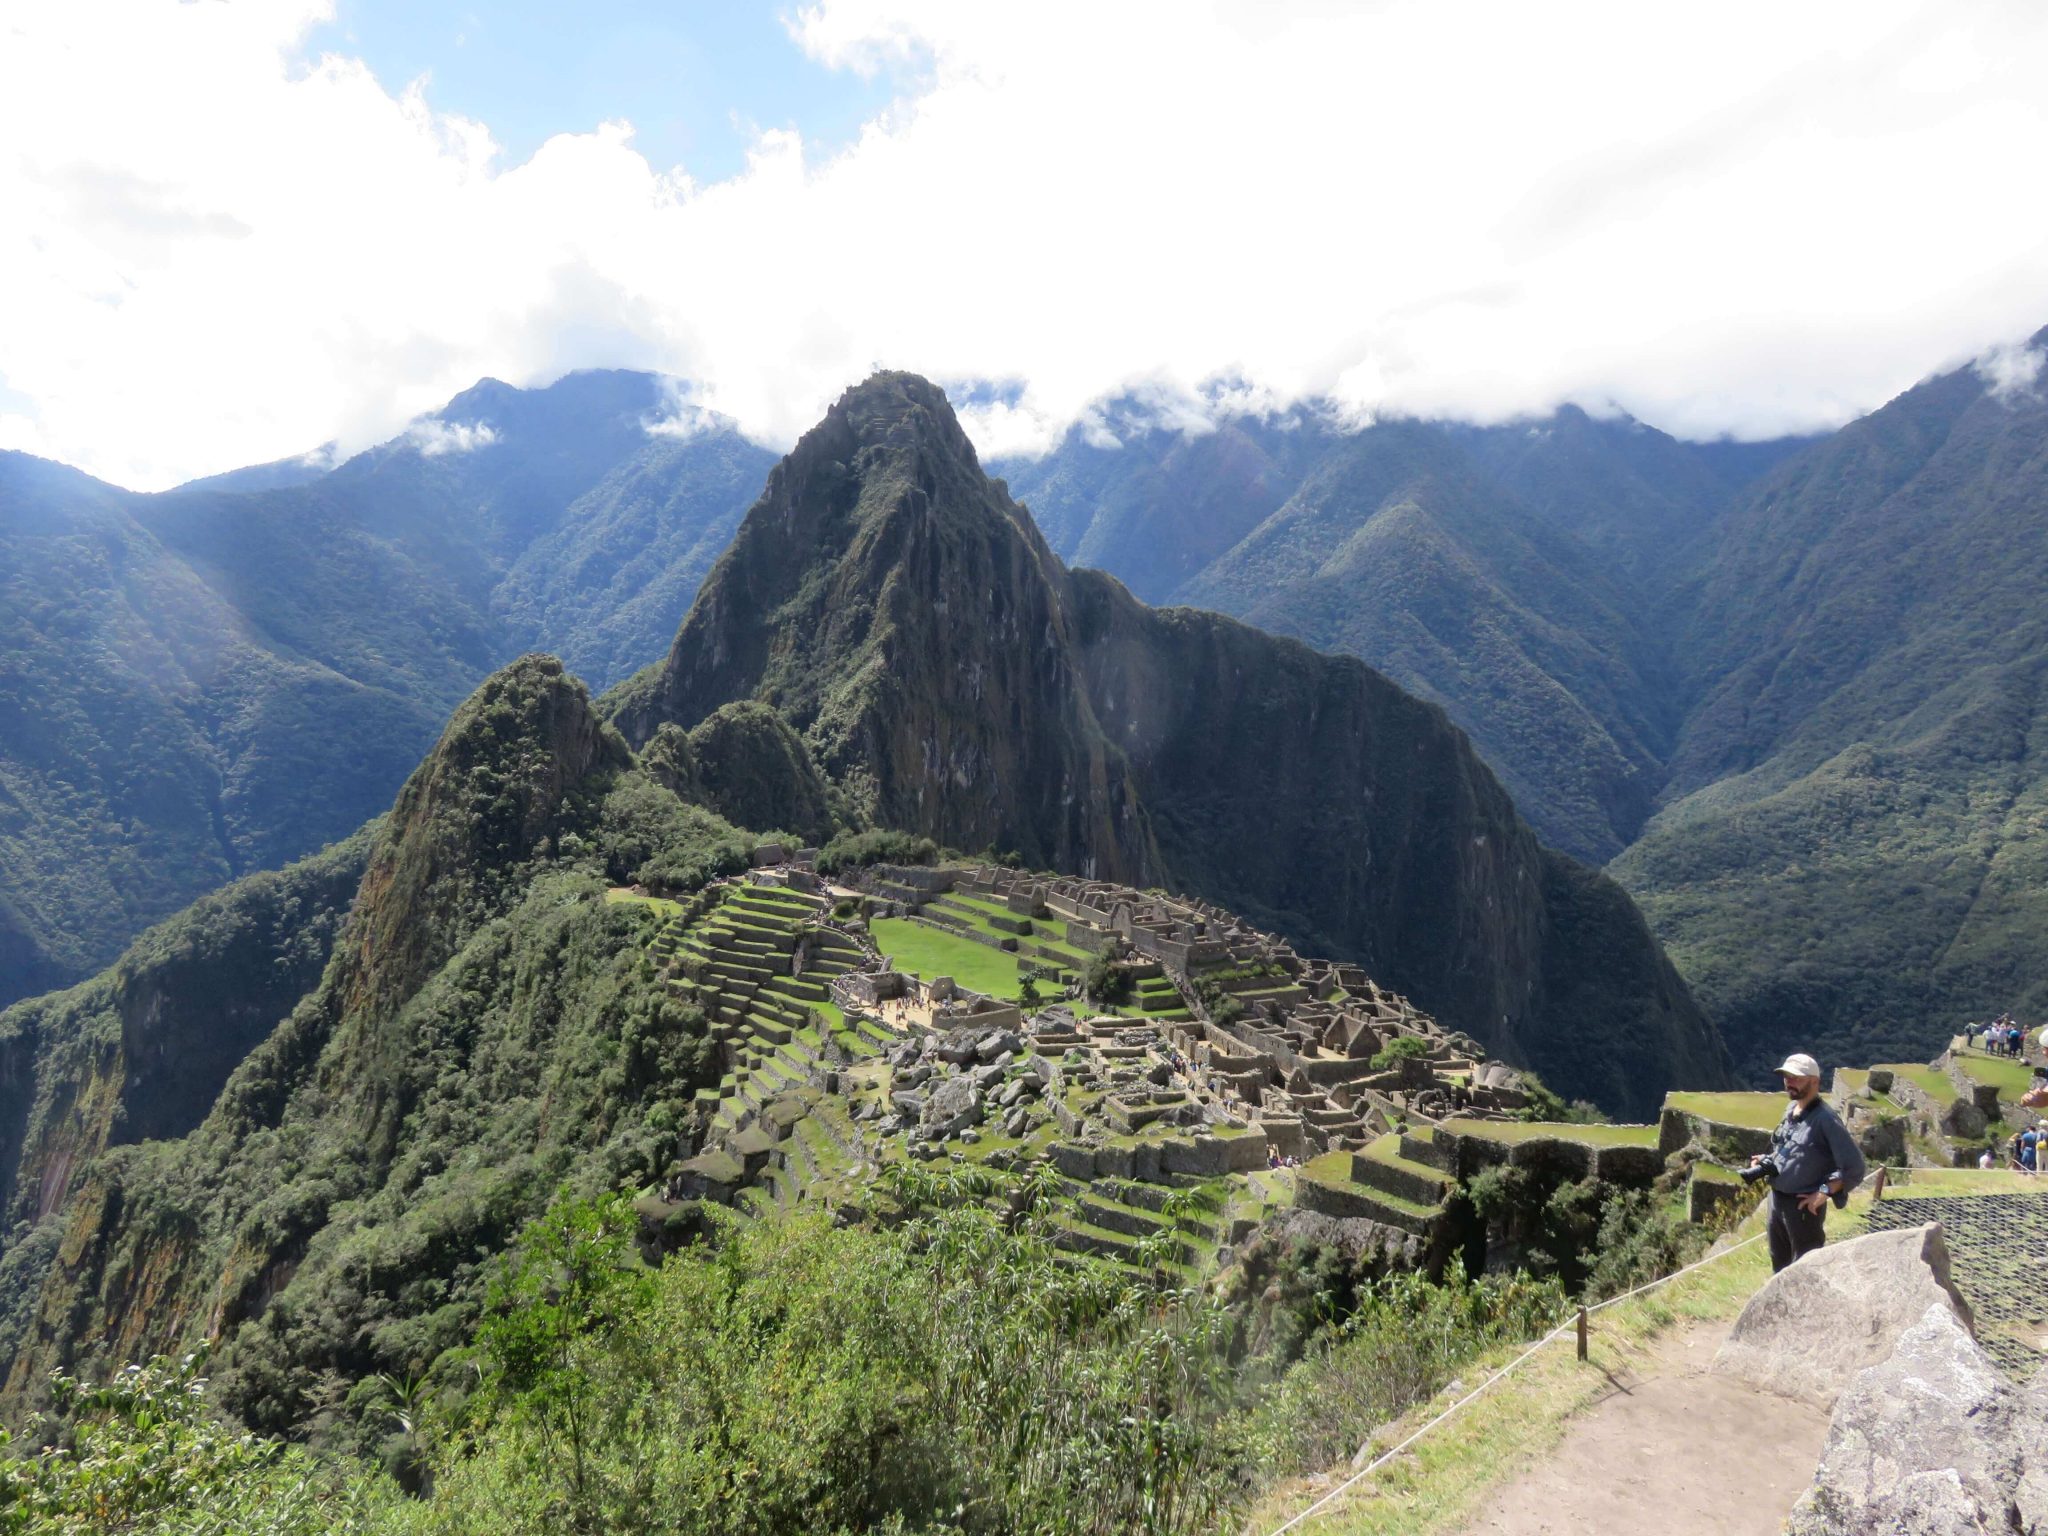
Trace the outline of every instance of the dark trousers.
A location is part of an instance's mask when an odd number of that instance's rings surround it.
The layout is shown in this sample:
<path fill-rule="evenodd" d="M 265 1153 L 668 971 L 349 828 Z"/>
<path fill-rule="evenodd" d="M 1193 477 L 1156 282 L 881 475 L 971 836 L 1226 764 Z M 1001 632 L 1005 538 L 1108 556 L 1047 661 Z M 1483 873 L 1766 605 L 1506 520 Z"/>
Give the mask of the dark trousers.
<path fill-rule="evenodd" d="M 1772 1191 L 1768 1218 L 1767 1239 L 1774 1272 L 1781 1271 L 1805 1253 L 1824 1245 L 1824 1212 L 1810 1213 L 1799 1205 L 1800 1196 Z"/>

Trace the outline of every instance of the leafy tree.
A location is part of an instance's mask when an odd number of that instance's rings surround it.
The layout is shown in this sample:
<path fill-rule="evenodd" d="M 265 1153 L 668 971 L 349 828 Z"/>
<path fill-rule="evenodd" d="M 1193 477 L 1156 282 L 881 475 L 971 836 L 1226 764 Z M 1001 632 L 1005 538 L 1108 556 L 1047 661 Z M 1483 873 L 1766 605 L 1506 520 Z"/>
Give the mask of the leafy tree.
<path fill-rule="evenodd" d="M 1083 992 L 1088 999 L 1101 1005 L 1116 1006 L 1128 1001 L 1132 994 L 1134 983 L 1129 969 L 1119 964 L 1107 954 L 1094 956 L 1083 973 Z"/>
<path fill-rule="evenodd" d="M 617 1402 L 604 1397 L 601 1380 L 590 1368 L 590 1350 L 631 1347 L 651 1296 L 651 1281 L 631 1242 L 638 1218 L 622 1195 L 565 1200 L 530 1225 L 489 1286 L 477 1343 L 491 1370 L 485 1379 L 487 1401 L 531 1427 L 545 1473 L 561 1482 L 576 1530 L 600 1529 L 593 1519 L 599 1504 L 591 1487 L 593 1443 L 600 1435 L 620 1429 Z"/>
<path fill-rule="evenodd" d="M 1395 1037 L 1371 1057 L 1370 1065 L 1377 1070 L 1389 1070 L 1408 1060 L 1420 1059 L 1428 1054 L 1429 1046 L 1420 1036 L 1404 1035 Z"/>

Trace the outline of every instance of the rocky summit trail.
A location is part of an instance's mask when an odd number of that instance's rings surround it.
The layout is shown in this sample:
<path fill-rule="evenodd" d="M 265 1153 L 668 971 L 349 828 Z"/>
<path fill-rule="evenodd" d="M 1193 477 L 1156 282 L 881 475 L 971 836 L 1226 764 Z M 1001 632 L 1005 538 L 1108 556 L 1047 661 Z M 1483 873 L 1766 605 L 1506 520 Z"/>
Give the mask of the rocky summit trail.
<path fill-rule="evenodd" d="M 1586 1532 L 1652 1529 L 1674 1536 L 1776 1536 L 1793 1504 L 1810 1483 L 1829 1419 L 1824 1410 L 1767 1393 L 1707 1371 L 1729 1328 L 1724 1322 L 1702 1324 L 1667 1337 L 1642 1372 L 1613 1377 L 1613 1390 L 1574 1420 L 1560 1445 L 1538 1465 L 1500 1486 L 1460 1536 L 1583 1536 Z"/>

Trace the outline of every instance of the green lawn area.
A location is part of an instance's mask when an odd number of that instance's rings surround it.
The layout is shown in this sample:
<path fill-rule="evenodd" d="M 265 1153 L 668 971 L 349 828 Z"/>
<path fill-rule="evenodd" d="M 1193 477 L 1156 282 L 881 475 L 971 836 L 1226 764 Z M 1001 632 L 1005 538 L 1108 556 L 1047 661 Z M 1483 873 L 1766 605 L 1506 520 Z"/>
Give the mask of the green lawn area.
<path fill-rule="evenodd" d="M 1453 1118 L 1442 1123 L 1441 1129 L 1448 1133 L 1468 1135 L 1509 1144 L 1544 1138 L 1561 1140 L 1594 1146 L 1657 1146 L 1658 1127 L 1651 1125 L 1620 1125 L 1530 1121 L 1487 1121 Z"/>
<path fill-rule="evenodd" d="M 1717 1123 L 1767 1130 L 1775 1128 L 1782 1120 L 1787 1101 L 1783 1093 L 1753 1092 L 1688 1092 L 1667 1094 L 1666 1106 Z"/>
<path fill-rule="evenodd" d="M 1889 1064 L 1883 1068 L 1892 1072 L 1895 1080 L 1911 1083 L 1939 1105 L 1949 1103 L 1961 1096 L 1954 1082 L 1944 1072 L 1929 1066 L 1918 1064 Z"/>
<path fill-rule="evenodd" d="M 967 899 L 950 894 L 940 903 L 933 903 L 931 914 L 935 919 L 942 918 L 946 921 L 965 925 L 992 938 L 1023 943 L 1032 942 L 1035 936 L 1022 936 L 995 927 L 990 921 L 984 904 L 976 904 L 973 910 L 963 911 L 959 906 Z"/>
<path fill-rule="evenodd" d="M 1979 1195 L 1984 1194 L 2027 1194 L 2048 1195 L 2048 1185 L 2039 1176 L 2014 1172 L 2003 1167 L 1990 1170 L 1916 1167 L 1906 1170 L 1903 1183 L 1896 1172 L 1888 1177 L 1885 1199 L 1889 1204 L 1894 1197 Z"/>
<path fill-rule="evenodd" d="M 877 945 L 894 967 L 927 980 L 939 976 L 950 976 L 962 987 L 1007 1001 L 1016 1001 L 1020 979 L 1015 956 L 906 919 L 877 917 L 869 927 Z"/>
<path fill-rule="evenodd" d="M 611 904 L 633 904 L 648 907 L 660 918 L 664 920 L 678 915 L 682 910 L 681 904 L 673 900 L 636 895 L 629 890 L 611 889 L 606 892 L 606 903 Z"/>
<path fill-rule="evenodd" d="M 1974 1051 L 1956 1051 L 1953 1058 L 1958 1069 L 1975 1083 L 1997 1085 L 2001 1099 L 2016 1100 L 2030 1088 L 2033 1078 L 2033 1069 L 2025 1062 L 2004 1058 L 1996 1058 Z"/>

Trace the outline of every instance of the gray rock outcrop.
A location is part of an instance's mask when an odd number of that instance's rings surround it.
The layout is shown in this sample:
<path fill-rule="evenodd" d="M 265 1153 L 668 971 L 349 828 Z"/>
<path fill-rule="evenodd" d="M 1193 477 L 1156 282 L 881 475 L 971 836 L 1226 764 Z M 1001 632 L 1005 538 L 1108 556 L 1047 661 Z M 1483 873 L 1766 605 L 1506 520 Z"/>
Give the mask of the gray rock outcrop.
<path fill-rule="evenodd" d="M 959 1076 L 947 1080 L 933 1091 L 923 1108 L 923 1119 L 927 1133 L 936 1137 L 952 1134 L 979 1123 L 981 1117 L 982 1097 L 980 1090 L 969 1076 Z"/>
<path fill-rule="evenodd" d="M 1785 1529 L 1793 1536 L 1969 1536 L 2048 1532 L 2048 1479 L 2042 1475 L 2048 1452 L 2048 1398 L 2038 1389 L 2022 1393 L 2009 1386 L 1944 1297 L 1929 1304 L 1918 1322 L 1901 1334 L 1888 1360 L 1858 1373 L 1836 1403 L 1814 1485 L 1795 1507 Z"/>
<path fill-rule="evenodd" d="M 1830 1409 L 1859 1372 L 1888 1360 L 1902 1334 L 1920 1322 L 1935 1303 L 1948 1308 L 1966 1334 L 1975 1330 L 1971 1310 L 1951 1282 L 1949 1256 L 1938 1223 L 1917 1228 L 1872 1234 L 1812 1252 L 1772 1278 L 1747 1304 L 1714 1361 L 1713 1369 L 1768 1391 Z"/>

